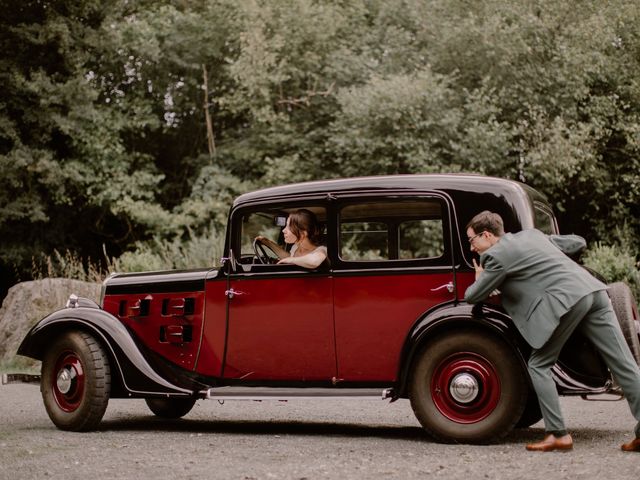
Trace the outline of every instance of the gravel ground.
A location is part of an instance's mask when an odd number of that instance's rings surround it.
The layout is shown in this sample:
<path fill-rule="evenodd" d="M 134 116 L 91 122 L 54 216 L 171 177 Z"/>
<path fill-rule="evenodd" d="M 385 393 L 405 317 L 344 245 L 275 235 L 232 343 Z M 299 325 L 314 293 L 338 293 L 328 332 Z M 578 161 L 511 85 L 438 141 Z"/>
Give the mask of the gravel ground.
<path fill-rule="evenodd" d="M 178 421 L 160 421 L 151 416 L 142 400 L 112 400 L 98 432 L 70 433 L 57 430 L 46 416 L 37 385 L 0 386 L 0 479 L 100 479 L 104 478 L 145 479 L 271 479 L 362 478 L 525 479 L 591 479 L 595 478 L 636 479 L 640 476 L 640 454 L 621 452 L 618 445 L 631 438 L 634 422 L 625 402 L 589 402 L 573 398 L 563 398 L 563 407 L 574 438 L 574 452 L 531 453 L 524 450 L 524 443 L 542 438 L 542 424 L 513 432 L 500 444 L 486 446 L 444 445 L 435 443 L 423 433 L 406 400 L 394 403 L 378 400 L 298 400 L 286 402 L 227 401 L 223 406 L 214 401 L 200 401 L 189 415 Z"/>

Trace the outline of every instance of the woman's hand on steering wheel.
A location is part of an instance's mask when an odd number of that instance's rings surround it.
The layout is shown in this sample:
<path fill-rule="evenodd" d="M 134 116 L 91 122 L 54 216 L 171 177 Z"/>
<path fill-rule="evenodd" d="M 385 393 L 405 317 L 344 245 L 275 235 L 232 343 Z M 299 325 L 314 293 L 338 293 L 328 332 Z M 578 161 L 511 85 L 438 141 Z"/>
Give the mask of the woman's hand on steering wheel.
<path fill-rule="evenodd" d="M 270 264 L 270 257 L 267 252 L 265 248 L 269 248 L 268 245 L 264 244 L 262 240 L 267 240 L 262 236 L 257 236 L 254 240 L 252 244 L 256 259 L 262 264 Z"/>

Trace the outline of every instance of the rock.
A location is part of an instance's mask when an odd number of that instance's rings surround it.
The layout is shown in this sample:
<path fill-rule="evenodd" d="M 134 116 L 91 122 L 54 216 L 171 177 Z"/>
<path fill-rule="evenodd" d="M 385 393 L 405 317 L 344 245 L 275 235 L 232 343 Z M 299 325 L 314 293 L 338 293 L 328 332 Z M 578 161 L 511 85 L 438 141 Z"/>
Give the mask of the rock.
<path fill-rule="evenodd" d="M 79 296 L 88 298 L 98 302 L 101 288 L 101 284 L 58 278 L 51 279 L 47 279 L 18 283 L 11 288 L 4 300 L 0 309 L 0 364 L 13 364 L 17 349 L 30 328 L 45 316 L 64 307 L 70 294 L 74 293 Z M 27 362 L 19 356 L 21 365 L 32 365 L 36 362 Z"/>

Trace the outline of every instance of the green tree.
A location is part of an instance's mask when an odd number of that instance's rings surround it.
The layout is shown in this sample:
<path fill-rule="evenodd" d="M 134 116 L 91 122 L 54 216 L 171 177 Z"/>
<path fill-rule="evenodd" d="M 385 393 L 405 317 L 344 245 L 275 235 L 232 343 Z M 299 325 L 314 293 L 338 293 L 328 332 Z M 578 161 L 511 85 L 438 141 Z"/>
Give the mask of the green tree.
<path fill-rule="evenodd" d="M 519 2 L 454 0 L 278 0 L 170 0 L 65 2 L 58 0 L 29 0 L 16 4 L 0 0 L 4 14 L 0 20 L 0 169 L 0 268 L 5 279 L 16 265 L 24 277 L 33 255 L 68 250 L 98 258 L 105 243 L 110 257 L 134 248 L 146 255 L 164 245 L 166 251 L 180 251 L 180 242 L 198 246 L 205 237 L 220 237 L 230 202 L 237 193 L 267 185 L 341 176 L 428 172 L 475 172 L 521 180 L 546 193 L 559 215 L 563 229 L 624 247 L 631 253 L 640 251 L 640 61 L 640 9 L 630 0 L 564 2 L 529 0 Z"/>

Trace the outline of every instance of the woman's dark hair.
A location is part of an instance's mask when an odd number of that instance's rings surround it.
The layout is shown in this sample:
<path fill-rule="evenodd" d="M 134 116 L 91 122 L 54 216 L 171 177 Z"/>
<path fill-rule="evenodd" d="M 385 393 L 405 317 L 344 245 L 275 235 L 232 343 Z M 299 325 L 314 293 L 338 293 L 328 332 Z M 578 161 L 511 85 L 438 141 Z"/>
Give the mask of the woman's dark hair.
<path fill-rule="evenodd" d="M 319 245 L 321 232 L 316 215 L 312 211 L 305 209 L 299 209 L 289 214 L 289 228 L 294 235 L 299 238 L 302 231 L 306 232 L 311 244 Z"/>

